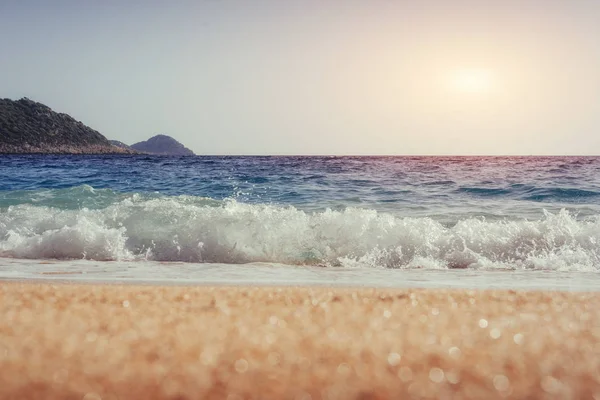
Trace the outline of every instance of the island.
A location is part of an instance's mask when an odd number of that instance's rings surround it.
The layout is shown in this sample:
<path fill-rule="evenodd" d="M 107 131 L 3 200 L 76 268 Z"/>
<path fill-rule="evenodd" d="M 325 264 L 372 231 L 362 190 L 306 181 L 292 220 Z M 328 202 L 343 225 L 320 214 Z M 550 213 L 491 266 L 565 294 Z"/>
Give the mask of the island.
<path fill-rule="evenodd" d="M 50 107 L 26 98 L 20 100 L 0 99 L 0 154 L 28 154 L 33 153 L 56 154 L 132 154 L 137 152 L 131 149 L 115 146 L 102 134 L 78 121 L 69 115 L 53 111 Z"/>
<path fill-rule="evenodd" d="M 130 146 L 131 149 L 141 152 L 159 155 L 193 156 L 195 153 L 173 138 L 166 135 L 160 134 L 150 138 L 148 140 L 136 143 Z"/>

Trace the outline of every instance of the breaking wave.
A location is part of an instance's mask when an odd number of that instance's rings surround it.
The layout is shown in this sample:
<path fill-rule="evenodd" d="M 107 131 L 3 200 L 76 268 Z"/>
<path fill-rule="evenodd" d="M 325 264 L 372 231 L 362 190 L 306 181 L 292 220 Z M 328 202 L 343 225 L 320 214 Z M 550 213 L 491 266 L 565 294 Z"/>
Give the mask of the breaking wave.
<path fill-rule="evenodd" d="M 565 210 L 555 213 L 545 212 L 542 219 L 533 221 L 521 220 L 489 221 L 482 218 L 465 218 L 448 227 L 430 218 L 404 218 L 368 209 L 348 208 L 340 211 L 306 212 L 293 207 L 243 203 L 232 200 L 220 201 L 192 196 L 167 197 L 158 195 L 122 194 L 84 186 L 61 191 L 39 192 L 12 206 L 6 195 L 0 202 L 0 257 L 41 259 L 146 260 L 229 263 L 268 262 L 303 265 L 386 268 L 490 268 L 600 271 L 600 218 L 596 216 L 581 221 Z"/>

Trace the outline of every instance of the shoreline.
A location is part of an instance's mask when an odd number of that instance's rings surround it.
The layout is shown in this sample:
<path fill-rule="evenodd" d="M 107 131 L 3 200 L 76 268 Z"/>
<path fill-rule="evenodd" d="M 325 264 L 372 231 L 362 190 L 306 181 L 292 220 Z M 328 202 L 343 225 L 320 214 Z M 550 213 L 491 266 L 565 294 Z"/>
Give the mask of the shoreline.
<path fill-rule="evenodd" d="M 600 396 L 600 307 L 600 293 L 509 290 L 350 288 L 259 286 L 192 286 L 0 281 L 0 398 L 87 399 L 163 398 L 364 399 L 405 398 L 594 398 Z"/>
<path fill-rule="evenodd" d="M 20 147 L 0 146 L 0 156 L 3 155 L 145 155 L 148 153 L 142 153 L 116 147 L 90 146 L 84 147 L 66 146 L 47 148 L 39 148 L 39 147 L 24 149 Z"/>
<path fill-rule="evenodd" d="M 113 261 L 30 259 L 0 258 L 0 281 L 53 283 L 146 285 L 165 286 L 257 286 L 280 287 L 315 287 L 403 289 L 421 288 L 440 289 L 471 289 L 588 292 L 600 292 L 600 276 L 597 272 L 585 271 L 471 269 L 413 269 L 327 268 L 305 265 L 294 265 L 262 262 L 241 264 L 168 262 L 162 261 Z"/>

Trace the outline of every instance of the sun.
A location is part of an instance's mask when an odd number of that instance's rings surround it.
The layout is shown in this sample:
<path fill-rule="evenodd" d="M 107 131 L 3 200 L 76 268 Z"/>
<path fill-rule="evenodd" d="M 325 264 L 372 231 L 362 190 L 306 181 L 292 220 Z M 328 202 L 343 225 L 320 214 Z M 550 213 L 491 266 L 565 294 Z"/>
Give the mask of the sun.
<path fill-rule="evenodd" d="M 493 84 L 493 78 L 491 73 L 489 70 L 481 69 L 461 69 L 454 73 L 451 80 L 451 85 L 453 89 L 460 92 L 477 94 L 478 93 L 485 93 L 491 91 Z"/>

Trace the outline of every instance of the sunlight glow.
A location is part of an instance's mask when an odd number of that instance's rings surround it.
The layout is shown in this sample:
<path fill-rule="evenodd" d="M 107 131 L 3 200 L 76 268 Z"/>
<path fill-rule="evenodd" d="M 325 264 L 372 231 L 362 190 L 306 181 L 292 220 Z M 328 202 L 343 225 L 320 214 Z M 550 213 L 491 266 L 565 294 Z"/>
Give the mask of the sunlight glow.
<path fill-rule="evenodd" d="M 472 93 L 481 93 L 488 92 L 492 86 L 492 76 L 490 71 L 478 69 L 464 69 L 456 72 L 453 77 L 452 82 L 453 89 L 463 92 Z"/>

